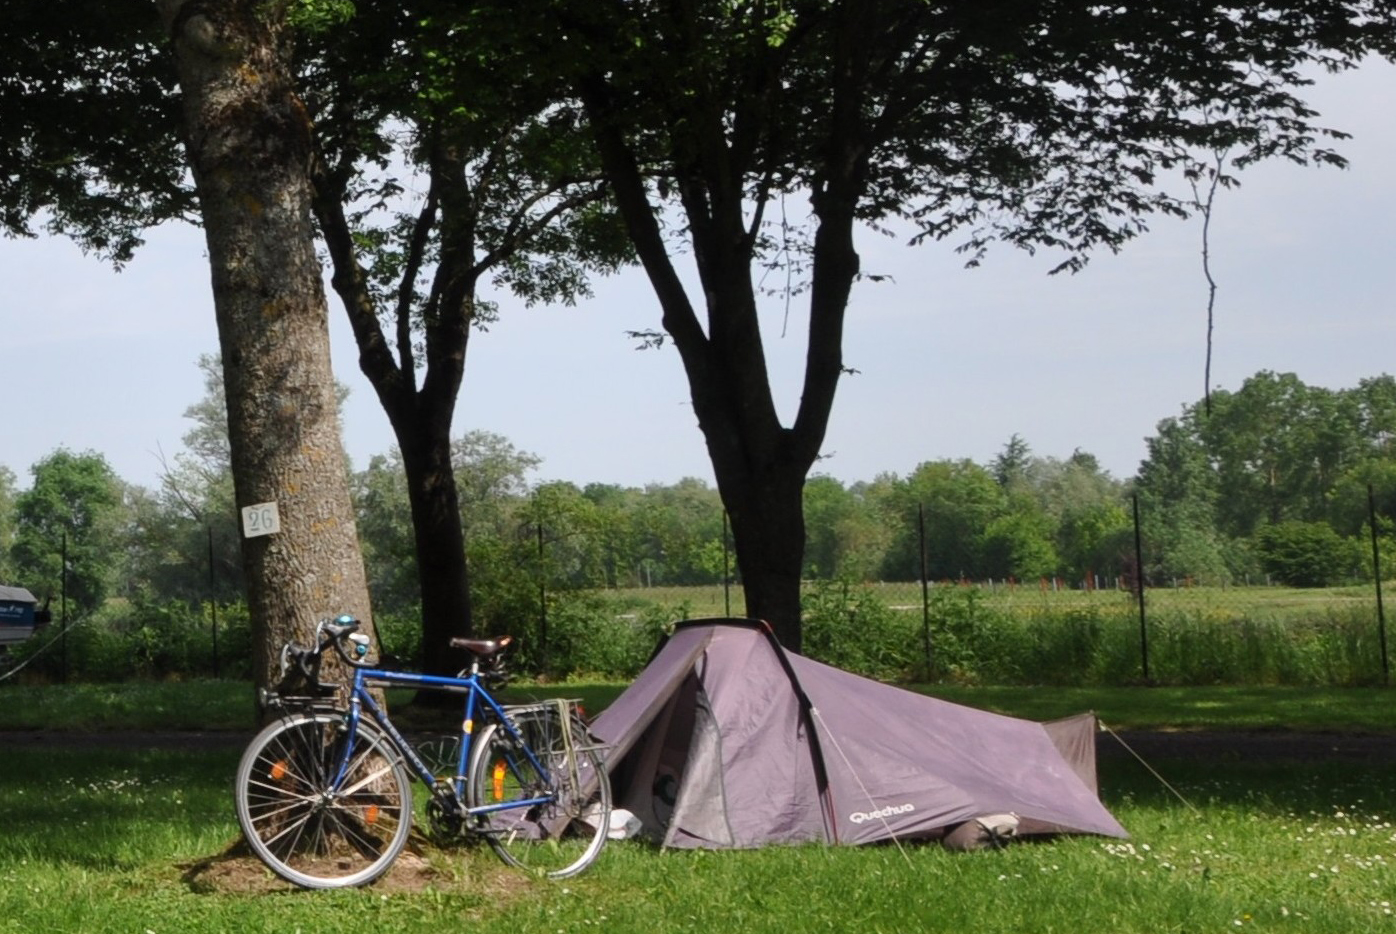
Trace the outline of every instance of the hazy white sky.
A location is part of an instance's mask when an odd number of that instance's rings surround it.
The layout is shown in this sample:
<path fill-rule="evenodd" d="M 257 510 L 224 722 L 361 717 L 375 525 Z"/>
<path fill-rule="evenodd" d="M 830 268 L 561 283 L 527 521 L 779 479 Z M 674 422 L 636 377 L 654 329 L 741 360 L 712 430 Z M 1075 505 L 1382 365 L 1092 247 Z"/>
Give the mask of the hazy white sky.
<path fill-rule="evenodd" d="M 1201 223 L 1160 220 L 1120 256 L 1098 255 L 1079 276 L 1045 276 L 1053 261 L 1001 249 L 972 271 L 943 243 L 913 248 L 870 234 L 860 242 L 864 271 L 891 275 L 893 282 L 857 286 L 846 326 L 845 363 L 860 372 L 842 381 L 820 471 L 852 483 L 888 471 L 905 475 L 922 461 L 961 457 L 987 463 L 1016 432 L 1040 455 L 1064 457 L 1081 447 L 1119 479 L 1134 475 L 1156 423 L 1202 396 L 1207 289 L 1200 262 Z M 1347 171 L 1268 164 L 1245 173 L 1242 188 L 1220 194 L 1212 227 L 1212 266 L 1218 285 L 1212 385 L 1233 389 L 1256 370 L 1294 371 L 1306 383 L 1340 389 L 1396 368 L 1396 106 L 1396 66 L 1375 62 L 1354 73 L 1323 79 L 1310 96 L 1328 124 L 1356 135 L 1340 147 L 1353 163 Z M 58 448 L 102 453 L 122 479 L 152 487 L 191 425 L 182 414 L 204 392 L 196 358 L 218 347 L 201 232 L 171 227 L 155 232 L 130 266 L 119 275 L 62 240 L 0 241 L 0 349 L 0 460 L 28 487 L 30 465 Z M 505 298 L 500 321 L 472 339 L 455 430 L 489 429 L 543 458 L 539 478 L 638 485 L 712 475 L 675 351 L 636 351 L 624 332 L 658 327 L 658 308 L 640 271 L 634 270 L 598 284 L 596 299 L 574 307 L 526 308 Z M 352 391 L 345 408 L 344 441 L 356 469 L 394 444 L 390 427 L 357 363 L 353 339 L 333 296 L 330 311 L 335 373 Z M 773 301 L 764 323 L 782 409 L 789 416 L 797 402 L 805 329 L 796 309 L 782 338 L 782 308 Z"/>

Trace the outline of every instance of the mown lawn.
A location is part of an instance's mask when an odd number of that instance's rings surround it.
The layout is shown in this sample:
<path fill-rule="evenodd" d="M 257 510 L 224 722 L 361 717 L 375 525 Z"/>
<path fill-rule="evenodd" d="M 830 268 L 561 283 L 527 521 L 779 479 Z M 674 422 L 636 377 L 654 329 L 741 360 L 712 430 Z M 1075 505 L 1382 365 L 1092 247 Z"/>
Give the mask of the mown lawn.
<path fill-rule="evenodd" d="M 343 892 L 300 892 L 269 884 L 256 891 L 229 891 L 185 879 L 198 860 L 221 853 L 237 837 L 228 788 L 237 752 L 128 751 L 55 747 L 9 749 L 0 759 L 0 790 L 8 804 L 0 844 L 0 932 L 154 932 L 359 932 L 480 929 L 535 934 L 577 932 L 850 931 L 1100 932 L 1310 931 L 1336 934 L 1396 930 L 1396 793 L 1386 765 L 1161 761 L 1153 763 L 1199 810 L 1186 808 L 1143 769 L 1124 760 L 1110 760 L 1102 777 L 1105 799 L 1133 836 L 1129 842 L 1073 837 L 966 856 L 927 846 L 832 849 L 816 846 L 744 852 L 662 852 L 633 840 L 610 845 L 587 875 L 564 883 L 535 883 L 507 873 L 486 850 L 429 850 L 425 856 L 442 871 L 428 888 L 379 887 Z"/>
<path fill-rule="evenodd" d="M 634 840 L 612 844 L 588 874 L 561 884 L 530 882 L 502 868 L 487 850 L 428 848 L 423 855 L 435 872 L 428 885 L 379 885 L 358 891 L 310 893 L 286 889 L 253 864 L 261 884 L 230 888 L 196 869 L 237 842 L 229 787 L 238 754 L 235 742 L 212 750 L 88 746 L 55 735 L 40 743 L 11 741 L 0 757 L 0 791 L 6 807 L 0 841 L 0 930 L 140 934 L 220 932 L 359 932 L 481 929 L 533 934 L 568 932 L 791 931 L 1149 932 L 1310 931 L 1337 934 L 1396 930 L 1396 788 L 1390 762 L 1160 759 L 1148 763 L 1191 803 L 1187 806 L 1139 763 L 1119 755 L 1102 760 L 1102 797 L 1133 836 L 1129 841 L 1069 838 L 977 854 L 950 854 L 933 845 L 832 849 L 816 846 L 743 852 L 663 852 Z M 1164 725 L 1194 729 L 1299 726 L 1306 729 L 1393 732 L 1390 693 L 1378 690 L 1216 689 L 1043 690 L 978 688 L 936 692 L 1008 712 L 1041 717 L 1093 706 L 1117 729 Z M 6 687 L 0 694 L 0 728 L 139 729 L 179 726 L 241 730 L 249 724 L 250 690 L 237 683 L 203 682 L 177 685 Z M 597 710 L 615 696 L 618 685 L 563 685 L 528 692 L 582 695 Z"/>
<path fill-rule="evenodd" d="M 966 686 L 912 684 L 911 688 L 953 701 L 1031 719 L 1045 720 L 1091 710 L 1111 729 L 1282 729 L 1329 732 L 1396 732 L 1396 692 L 1383 688 L 1320 688 L 1277 686 L 1138 687 Z M 164 683 L 137 682 L 111 685 L 6 685 L 0 688 L 0 732 L 19 730 L 97 731 L 116 730 L 190 730 L 249 731 L 254 721 L 254 692 L 246 682 L 196 680 Z M 580 682 L 560 684 L 517 684 L 506 692 L 514 700 L 562 696 L 581 698 L 584 709 L 593 715 L 605 708 L 625 686 L 615 682 Z M 412 720 L 413 712 L 404 708 L 411 692 L 389 692 L 394 711 Z"/>

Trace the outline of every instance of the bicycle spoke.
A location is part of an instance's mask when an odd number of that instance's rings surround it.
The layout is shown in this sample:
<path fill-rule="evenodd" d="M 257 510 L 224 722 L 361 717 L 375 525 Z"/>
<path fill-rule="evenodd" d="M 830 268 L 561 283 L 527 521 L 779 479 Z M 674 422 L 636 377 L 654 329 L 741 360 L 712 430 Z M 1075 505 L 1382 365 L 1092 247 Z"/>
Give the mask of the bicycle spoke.
<path fill-rule="evenodd" d="M 342 715 L 320 714 L 289 719 L 270 726 L 252 742 L 240 766 L 236 786 L 239 820 L 253 850 L 278 874 L 302 886 L 321 887 L 364 884 L 382 873 L 402 849 L 410 827 L 410 793 L 406 771 L 375 728 L 363 723 L 351 734 L 344 726 Z M 333 787 L 340 762 L 345 760 L 345 742 L 350 742 L 342 787 Z"/>
<path fill-rule="evenodd" d="M 555 711 L 543 710 L 520 717 L 517 736 L 502 724 L 492 724 L 481 734 L 467 784 L 467 801 L 476 814 L 476 827 L 505 862 L 551 878 L 564 878 L 581 871 L 594 860 L 604 845 L 610 809 L 609 785 L 581 724 L 575 723 L 569 736 Z M 596 804 L 598 817 L 593 824 L 578 819 L 590 801 Z"/>

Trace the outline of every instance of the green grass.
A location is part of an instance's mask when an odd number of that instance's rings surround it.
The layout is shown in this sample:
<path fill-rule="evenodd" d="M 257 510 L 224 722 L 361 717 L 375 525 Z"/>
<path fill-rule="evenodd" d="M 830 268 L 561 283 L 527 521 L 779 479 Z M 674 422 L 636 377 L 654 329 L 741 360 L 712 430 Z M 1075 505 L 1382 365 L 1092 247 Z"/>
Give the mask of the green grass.
<path fill-rule="evenodd" d="M 223 853 L 237 838 L 230 787 L 238 749 L 161 751 L 75 746 L 59 742 L 7 748 L 0 762 L 6 821 L 0 837 L 0 934 L 40 931 L 200 934 L 236 930 L 311 934 L 503 928 L 511 934 L 830 931 L 1121 932 L 1321 931 L 1330 934 L 1396 930 L 1396 796 L 1387 763 L 1164 759 L 1149 763 L 1198 810 L 1193 811 L 1129 756 L 1101 761 L 1102 798 L 1133 836 L 1128 842 L 1075 837 L 978 854 L 950 854 L 933 845 L 836 849 L 814 846 L 738 852 L 662 852 L 635 840 L 612 844 L 588 874 L 562 884 L 537 883 L 507 873 L 485 849 L 428 850 L 428 859 L 444 873 L 428 890 L 402 891 L 382 887 L 340 892 L 230 892 L 185 878 L 197 861 Z M 1396 732 L 1390 692 L 1378 689 L 1195 688 L 1032 689 L 934 687 L 933 694 L 1038 719 L 1093 707 L 1112 728 L 1277 728 Z M 240 682 L 6 687 L 0 690 L 0 729 L 248 729 L 251 690 Z M 520 685 L 512 696 L 576 696 L 598 711 L 621 690 L 620 684 Z"/>
<path fill-rule="evenodd" d="M 1052 687 L 921 685 L 913 688 L 952 701 L 1030 719 L 1047 720 L 1092 709 L 1112 729 L 1277 730 L 1396 733 L 1396 694 L 1385 688 L 1230 687 Z M 29 730 L 88 731 L 129 730 L 192 730 L 247 731 L 253 727 L 252 687 L 242 682 L 198 680 L 178 683 L 135 682 L 106 685 L 7 685 L 0 688 L 0 731 Z M 600 713 L 625 687 L 615 682 L 577 682 L 557 684 L 521 684 L 509 687 L 503 699 L 514 702 L 553 697 L 579 698 L 588 714 Z M 393 691 L 388 698 L 395 717 L 406 727 L 429 722 L 434 715 L 420 713 L 407 706 L 411 693 Z"/>
<path fill-rule="evenodd" d="M 1396 893 L 1389 791 L 1374 794 L 1361 777 L 1320 769 L 1284 775 L 1245 773 L 1218 776 L 1212 768 L 1175 776 L 1184 790 L 1201 803 L 1201 814 L 1192 814 L 1132 772 L 1107 777 L 1107 800 L 1135 837 L 1128 843 L 1076 837 L 989 853 L 954 856 L 933 847 L 775 851 L 670 855 L 656 861 L 650 853 L 629 851 L 606 865 L 625 885 L 599 884 L 596 910 L 615 930 L 720 930 L 949 931 L 1029 931 L 1122 932 L 1270 930 L 1297 923 L 1323 932 L 1379 930 L 1392 924 L 1382 904 Z M 633 901 L 634 889 L 650 890 L 650 898 Z"/>
<path fill-rule="evenodd" d="M 1034 720 L 1047 720 L 1092 709 L 1107 726 L 1115 729 L 1276 730 L 1396 733 L 1396 693 L 1385 688 L 1237 687 L 977 687 L 931 686 L 920 690 L 948 700 Z"/>
<path fill-rule="evenodd" d="M 1396 792 L 1383 765 L 1272 765 L 1154 762 L 1200 810 L 1190 812 L 1138 767 L 1124 760 L 1106 762 L 1103 797 L 1134 837 L 1127 842 L 1075 837 L 976 854 L 950 854 L 934 846 L 829 849 L 817 846 L 738 852 L 664 852 L 634 841 L 610 845 L 588 874 L 561 884 L 499 881 L 501 871 L 486 850 L 431 852 L 428 857 L 451 873 L 428 891 L 221 893 L 190 885 L 183 878 L 192 862 L 222 851 L 236 836 L 228 786 L 236 754 L 10 749 L 0 760 L 0 792 L 6 796 L 6 828 L 0 836 L 0 932 L 81 931 L 87 934 L 199 934 L 237 930 L 313 934 L 460 929 L 507 930 L 510 934 L 812 931 L 859 932 L 953 931 L 998 932 L 1195 932 L 1308 930 L 1336 934 L 1396 930 Z"/>
<path fill-rule="evenodd" d="M 53 685 L 0 684 L 0 730 L 102 731 L 107 730 L 222 730 L 250 728 L 255 714 L 255 694 L 249 682 L 197 679 L 186 681 Z"/>
<path fill-rule="evenodd" d="M 104 732 L 109 731 L 248 731 L 255 725 L 255 692 L 248 682 L 198 679 L 178 682 L 135 681 L 111 684 L 0 684 L 0 731 Z M 540 698 L 564 697 L 580 699 L 584 710 L 593 714 L 605 708 L 625 686 L 618 683 L 579 683 L 536 685 L 527 683 L 508 688 L 499 696 L 505 703 L 521 703 Z M 415 720 L 428 721 L 439 715 L 414 711 L 409 705 L 414 692 L 406 689 L 388 691 L 389 709 L 409 727 Z M 453 712 L 448 719 L 454 724 L 457 718 Z"/>
<path fill-rule="evenodd" d="M 1203 609 L 1216 611 L 1218 615 L 1239 618 L 1261 616 L 1287 618 L 1312 616 L 1353 607 L 1375 607 L 1375 590 L 1373 584 L 1323 588 L 1295 588 L 1276 586 L 1189 586 L 1182 583 L 1178 586 L 1152 587 L 1145 591 L 1146 612 L 1155 613 Z M 1038 582 L 1010 586 L 1001 581 L 994 584 L 971 583 L 986 608 L 1025 614 L 1050 613 L 1076 609 L 1117 607 L 1137 615 L 1137 605 L 1129 593 L 1115 589 L 1092 590 L 1044 587 Z M 690 618 L 745 614 L 743 590 L 734 584 L 726 595 L 721 584 L 620 589 L 609 592 L 634 603 L 687 608 Z M 919 582 L 880 582 L 865 585 L 880 601 L 895 609 L 920 612 L 922 596 Z M 955 586 L 938 582 L 932 587 Z"/>

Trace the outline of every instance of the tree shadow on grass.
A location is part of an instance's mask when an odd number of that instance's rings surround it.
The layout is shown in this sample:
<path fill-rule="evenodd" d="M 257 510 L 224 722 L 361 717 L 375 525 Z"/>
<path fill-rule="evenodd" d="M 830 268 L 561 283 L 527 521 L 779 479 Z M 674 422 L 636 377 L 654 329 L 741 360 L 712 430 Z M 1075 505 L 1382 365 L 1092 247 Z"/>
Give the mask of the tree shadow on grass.
<path fill-rule="evenodd" d="M 1098 769 L 1102 798 L 1107 804 L 1128 798 L 1136 803 L 1185 806 L 1179 796 L 1194 806 L 1244 806 L 1262 814 L 1329 812 L 1336 802 L 1361 800 L 1367 809 L 1396 814 L 1396 789 L 1388 779 L 1396 762 L 1396 737 L 1386 735 L 1310 734 L 1259 731 L 1228 733 L 1131 733 L 1101 735 L 1098 742 Z"/>

